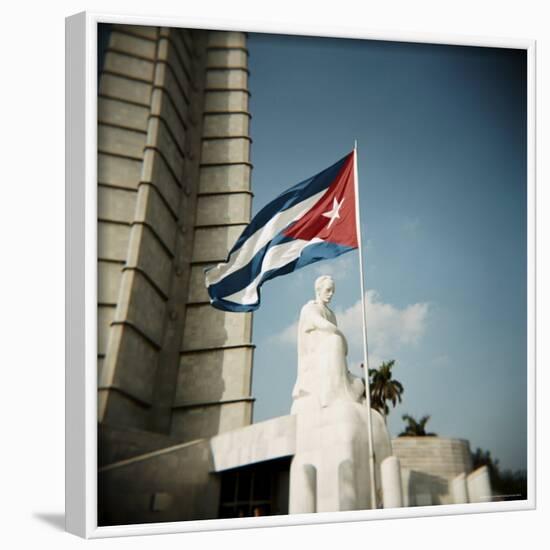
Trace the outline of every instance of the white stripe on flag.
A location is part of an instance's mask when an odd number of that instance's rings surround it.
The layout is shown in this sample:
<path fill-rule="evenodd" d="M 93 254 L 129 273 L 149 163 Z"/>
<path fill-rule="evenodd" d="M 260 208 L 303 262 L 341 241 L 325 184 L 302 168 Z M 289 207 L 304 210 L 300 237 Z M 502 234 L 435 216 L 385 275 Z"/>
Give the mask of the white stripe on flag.
<path fill-rule="evenodd" d="M 321 197 L 326 191 L 326 189 L 284 211 L 278 213 L 266 224 L 260 228 L 245 241 L 242 246 L 231 255 L 228 262 L 219 264 L 206 273 L 205 281 L 207 287 L 218 282 L 222 279 L 248 264 L 262 247 L 271 241 L 277 234 L 291 223 L 304 215 Z"/>
<path fill-rule="evenodd" d="M 257 288 L 264 274 L 268 271 L 280 268 L 284 266 L 298 258 L 306 247 L 314 244 L 324 242 L 322 239 L 316 238 L 308 240 L 297 239 L 289 242 L 274 246 L 268 250 L 262 263 L 261 271 L 249 285 L 243 289 L 229 296 L 223 298 L 229 301 L 240 304 L 247 305 L 256 303 L 258 300 Z"/>

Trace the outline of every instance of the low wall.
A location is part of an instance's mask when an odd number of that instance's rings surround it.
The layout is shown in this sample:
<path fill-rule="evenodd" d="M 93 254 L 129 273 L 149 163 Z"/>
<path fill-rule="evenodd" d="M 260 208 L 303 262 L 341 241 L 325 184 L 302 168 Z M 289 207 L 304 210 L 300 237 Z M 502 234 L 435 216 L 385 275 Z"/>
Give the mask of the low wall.
<path fill-rule="evenodd" d="M 211 472 L 210 440 L 204 439 L 162 449 L 100 468 L 98 475 L 99 526 L 205 519 L 213 519 L 218 517 L 220 492 L 219 477 Z"/>
<path fill-rule="evenodd" d="M 452 504 L 453 500 L 450 489 L 450 482 L 460 474 L 469 474 L 472 469 L 472 464 L 469 444 L 467 440 L 426 436 L 422 437 L 407 437 L 398 437 L 392 441 L 393 453 L 401 461 L 404 506 L 417 506 L 437 504 Z"/>

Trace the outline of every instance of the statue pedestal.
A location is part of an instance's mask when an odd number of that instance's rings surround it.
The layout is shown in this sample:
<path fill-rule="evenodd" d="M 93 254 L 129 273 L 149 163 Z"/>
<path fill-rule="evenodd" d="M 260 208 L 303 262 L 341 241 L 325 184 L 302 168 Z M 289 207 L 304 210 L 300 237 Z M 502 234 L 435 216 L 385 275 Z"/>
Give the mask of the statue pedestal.
<path fill-rule="evenodd" d="M 296 452 L 291 464 L 290 475 L 290 488 L 289 513 L 333 512 L 335 511 L 372 509 L 370 494 L 368 421 L 366 407 L 361 404 L 346 400 L 336 401 L 326 407 L 321 407 L 318 400 L 312 396 L 306 396 L 294 401 L 292 411 L 296 416 Z M 376 410 L 371 410 L 375 456 L 375 475 L 377 486 L 380 487 L 380 464 L 386 457 L 391 455 L 391 440 L 382 416 Z"/>

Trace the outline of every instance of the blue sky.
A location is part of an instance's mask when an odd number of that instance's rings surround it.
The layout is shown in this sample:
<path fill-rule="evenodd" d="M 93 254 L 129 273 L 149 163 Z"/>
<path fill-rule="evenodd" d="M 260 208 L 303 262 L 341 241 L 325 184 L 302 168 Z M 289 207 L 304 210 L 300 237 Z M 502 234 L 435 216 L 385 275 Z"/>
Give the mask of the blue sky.
<path fill-rule="evenodd" d="M 249 38 L 251 92 L 254 213 L 286 188 L 322 170 L 349 152 L 357 138 L 367 301 L 370 366 L 395 358 L 394 376 L 406 387 L 402 403 L 389 415 L 389 431 L 396 436 L 403 426 L 401 414 L 432 415 L 428 427 L 442 436 L 468 438 L 473 448 L 489 449 L 505 468 L 526 468 L 526 237 L 526 57 L 524 51 L 500 49 L 251 34 Z M 313 282 L 319 274 L 333 274 L 337 286 L 332 306 L 350 343 L 349 367 L 355 373 L 361 359 L 358 254 L 352 251 L 336 260 L 321 262 L 264 284 L 261 307 L 254 315 L 254 370 L 255 422 L 289 413 L 296 372 L 295 325 L 302 304 L 313 297 Z"/>

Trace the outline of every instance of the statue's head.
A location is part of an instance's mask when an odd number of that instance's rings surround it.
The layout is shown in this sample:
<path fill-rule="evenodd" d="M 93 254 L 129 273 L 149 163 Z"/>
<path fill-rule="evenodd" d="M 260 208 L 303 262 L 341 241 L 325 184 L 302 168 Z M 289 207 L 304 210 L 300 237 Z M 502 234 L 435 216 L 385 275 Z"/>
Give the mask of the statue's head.
<path fill-rule="evenodd" d="M 317 278 L 315 282 L 315 289 L 317 300 L 325 304 L 329 303 L 335 291 L 335 285 L 334 281 L 331 276 L 324 275 Z"/>

